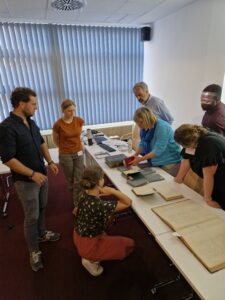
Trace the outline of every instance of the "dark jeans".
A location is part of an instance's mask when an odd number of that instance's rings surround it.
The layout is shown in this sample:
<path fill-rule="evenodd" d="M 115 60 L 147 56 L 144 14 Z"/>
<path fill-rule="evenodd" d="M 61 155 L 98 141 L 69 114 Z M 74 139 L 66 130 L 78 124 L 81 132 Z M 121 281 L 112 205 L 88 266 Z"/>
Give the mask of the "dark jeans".
<path fill-rule="evenodd" d="M 30 252 L 39 250 L 38 242 L 37 241 L 38 237 L 44 236 L 45 230 L 45 224 L 44 220 L 45 208 L 47 203 L 48 189 L 48 184 L 47 180 L 42 186 L 40 186 L 33 182 L 17 181 L 15 183 L 15 187 L 23 208 L 24 214 L 24 232 L 25 238 L 28 248 Z"/>
<path fill-rule="evenodd" d="M 80 186 L 79 182 L 81 178 L 84 168 L 84 155 L 77 156 L 79 155 L 77 154 L 60 154 L 59 157 L 59 161 L 62 166 L 64 173 L 68 183 L 68 187 L 72 194 L 73 198 L 74 205 L 77 206 L 77 198 L 80 190 Z"/>

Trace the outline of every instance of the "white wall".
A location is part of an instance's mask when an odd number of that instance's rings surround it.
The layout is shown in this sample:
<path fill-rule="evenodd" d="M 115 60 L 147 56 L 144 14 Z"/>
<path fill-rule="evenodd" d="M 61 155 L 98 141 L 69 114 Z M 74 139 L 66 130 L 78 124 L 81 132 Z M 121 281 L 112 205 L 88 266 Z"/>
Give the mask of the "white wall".
<path fill-rule="evenodd" d="M 223 84 L 225 68 L 225 0 L 198 0 L 192 4 L 167 17 L 156 22 L 153 29 L 153 39 L 149 42 L 145 42 L 144 73 L 144 80 L 148 83 L 151 93 L 165 100 L 175 119 L 174 128 L 185 122 L 196 123 L 200 123 L 203 113 L 200 106 L 200 95 L 203 88 L 207 85 L 212 83 Z"/>

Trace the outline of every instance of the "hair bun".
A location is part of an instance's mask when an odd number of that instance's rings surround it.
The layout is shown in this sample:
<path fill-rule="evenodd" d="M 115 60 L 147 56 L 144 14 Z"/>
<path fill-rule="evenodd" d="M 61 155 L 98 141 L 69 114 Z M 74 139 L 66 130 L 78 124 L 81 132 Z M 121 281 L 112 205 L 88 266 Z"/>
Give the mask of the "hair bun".
<path fill-rule="evenodd" d="M 90 189 L 92 185 L 91 182 L 86 179 L 82 179 L 80 182 L 81 186 L 85 189 Z"/>

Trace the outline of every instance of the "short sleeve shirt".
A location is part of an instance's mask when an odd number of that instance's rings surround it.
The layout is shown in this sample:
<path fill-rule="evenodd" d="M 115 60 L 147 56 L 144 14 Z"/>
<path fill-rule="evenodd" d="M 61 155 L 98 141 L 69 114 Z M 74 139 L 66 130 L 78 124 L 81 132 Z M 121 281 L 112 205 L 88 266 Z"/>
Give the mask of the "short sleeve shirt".
<path fill-rule="evenodd" d="M 59 140 L 59 153 L 62 154 L 67 154 L 76 153 L 82 150 L 81 137 L 82 127 L 84 123 L 84 120 L 79 117 L 74 117 L 71 123 L 66 123 L 61 117 L 53 126 L 53 131 L 54 131 L 58 134 Z"/>
<path fill-rule="evenodd" d="M 217 172 L 222 172 L 223 173 L 225 169 L 225 138 L 218 134 L 209 132 L 200 139 L 194 155 L 188 154 L 187 154 L 185 149 L 182 150 L 182 154 L 183 158 L 191 160 L 190 161 L 191 167 L 193 171 L 199 175 L 201 177 L 203 177 L 202 167 L 203 168 L 211 166 L 218 166 Z"/>
<path fill-rule="evenodd" d="M 174 120 L 174 119 L 166 105 L 164 101 L 157 97 L 153 96 L 150 95 L 149 100 L 148 98 L 147 102 L 143 105 L 153 112 L 156 116 L 165 121 L 169 123 L 171 125 Z"/>
<path fill-rule="evenodd" d="M 9 117 L 4 120 L 0 125 L 0 153 L 1 159 L 4 163 L 14 158 L 20 161 L 24 165 L 29 168 L 35 171 L 46 175 L 47 171 L 44 162 L 43 155 L 41 150 L 41 146 L 44 142 L 44 140 L 40 133 L 39 129 L 35 122 L 31 119 L 27 117 L 27 121 L 29 125 L 29 128 L 26 126 L 21 118 L 11 112 Z M 31 181 L 28 177 L 11 170 L 12 175 L 14 181 L 20 180 L 21 181 Z"/>
<path fill-rule="evenodd" d="M 113 214 L 115 210 L 117 202 L 113 201 L 103 200 L 96 196 L 88 195 L 84 192 L 80 192 L 78 199 L 78 207 L 77 214 L 75 218 L 75 227 L 76 231 L 80 236 L 89 237 L 94 237 L 103 234 L 106 228 L 108 221 Z"/>
<path fill-rule="evenodd" d="M 224 136 L 225 136 L 225 104 L 221 102 L 219 102 L 213 110 L 207 111 L 205 113 L 202 120 L 202 125 L 205 127 L 210 129 L 211 130 L 221 134 Z"/>

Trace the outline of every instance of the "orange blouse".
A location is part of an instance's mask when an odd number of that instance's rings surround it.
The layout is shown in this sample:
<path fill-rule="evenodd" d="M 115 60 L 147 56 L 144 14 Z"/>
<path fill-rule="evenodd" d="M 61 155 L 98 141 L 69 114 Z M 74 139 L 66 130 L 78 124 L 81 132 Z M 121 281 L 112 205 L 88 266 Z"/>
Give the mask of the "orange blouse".
<path fill-rule="evenodd" d="M 61 118 L 57 120 L 53 126 L 53 131 L 58 134 L 59 142 L 59 154 L 67 154 L 76 153 L 82 150 L 81 137 L 82 127 L 84 123 L 84 120 L 79 117 L 74 117 L 71 123 L 67 123 Z"/>

